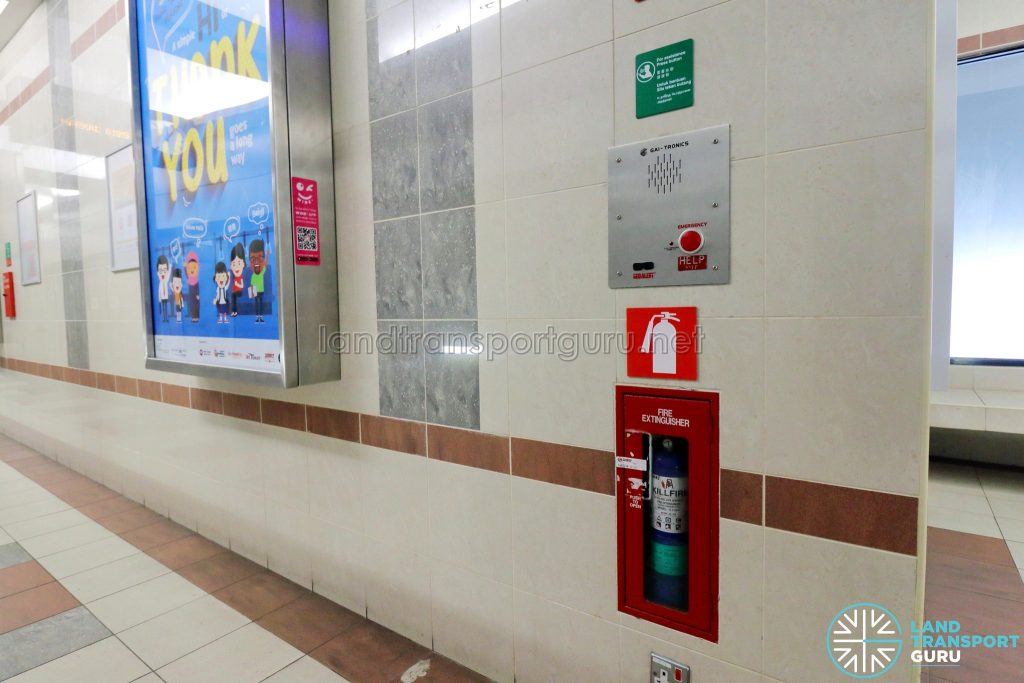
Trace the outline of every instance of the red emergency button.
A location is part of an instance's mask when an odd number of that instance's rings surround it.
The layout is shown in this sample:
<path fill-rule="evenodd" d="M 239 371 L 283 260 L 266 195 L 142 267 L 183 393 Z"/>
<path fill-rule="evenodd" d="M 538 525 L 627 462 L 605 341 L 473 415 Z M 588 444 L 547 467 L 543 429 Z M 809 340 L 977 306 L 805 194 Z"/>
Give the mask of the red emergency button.
<path fill-rule="evenodd" d="M 679 238 L 679 245 L 682 251 L 688 254 L 692 254 L 697 252 L 704 246 L 704 236 L 700 231 L 693 229 L 687 229 L 682 232 Z"/>

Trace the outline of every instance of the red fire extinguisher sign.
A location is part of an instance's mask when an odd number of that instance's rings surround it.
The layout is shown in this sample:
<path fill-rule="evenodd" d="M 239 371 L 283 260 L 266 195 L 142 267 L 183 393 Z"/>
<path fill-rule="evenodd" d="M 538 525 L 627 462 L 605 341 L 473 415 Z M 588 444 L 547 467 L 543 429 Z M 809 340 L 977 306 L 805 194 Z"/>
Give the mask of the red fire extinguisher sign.
<path fill-rule="evenodd" d="M 628 308 L 626 315 L 627 351 L 627 376 L 634 377 L 691 380 L 698 379 L 698 356 L 700 341 L 697 324 L 697 309 L 693 307 L 664 307 L 660 308 Z"/>

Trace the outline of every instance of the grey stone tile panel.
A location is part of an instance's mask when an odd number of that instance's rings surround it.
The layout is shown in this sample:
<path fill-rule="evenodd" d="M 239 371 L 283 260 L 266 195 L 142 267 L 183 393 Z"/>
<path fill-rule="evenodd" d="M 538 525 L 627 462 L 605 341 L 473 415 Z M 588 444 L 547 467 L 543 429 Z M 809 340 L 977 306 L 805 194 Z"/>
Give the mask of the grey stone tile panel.
<path fill-rule="evenodd" d="M 477 284 L 476 259 L 475 208 L 470 207 L 451 211 L 422 215 L 423 265 L 423 310 L 425 319 L 471 319 L 477 317 Z"/>
<path fill-rule="evenodd" d="M 387 9 L 380 15 L 367 22 L 367 44 L 369 107 L 371 121 L 411 109 L 416 105 L 416 57 L 413 49 L 414 39 L 414 24 L 412 0 L 407 0 Z"/>
<path fill-rule="evenodd" d="M 421 421 L 425 421 L 425 379 L 424 356 L 422 344 L 423 321 L 379 321 L 378 326 L 378 358 L 380 405 L 380 414 L 386 416 Z"/>
<path fill-rule="evenodd" d="M 467 91 L 432 103 L 419 108 L 420 180 L 421 211 L 430 212 L 466 206 L 474 204 L 475 184 L 473 145 L 473 114 L 472 91 Z"/>
<path fill-rule="evenodd" d="M 374 221 L 420 214 L 419 197 L 419 169 L 416 110 L 406 112 L 371 123 L 371 145 Z"/>
<path fill-rule="evenodd" d="M 427 422 L 462 428 L 480 429 L 479 348 L 474 337 L 478 330 L 476 321 L 461 321 L 457 322 L 425 322 L 426 412 Z"/>
<path fill-rule="evenodd" d="M 85 607 L 79 607 L 0 635 L 0 682 L 99 641 L 112 635 Z"/>
<path fill-rule="evenodd" d="M 415 50 L 417 89 L 417 99 L 419 104 L 429 103 L 472 88 L 472 71 L 471 28 L 465 27 L 460 30 L 419 47 Z"/>
<path fill-rule="evenodd" d="M 374 227 L 377 314 L 379 319 L 418 319 L 423 317 L 423 298 L 421 264 L 421 240 L 420 217 L 413 217 L 377 223 Z"/>

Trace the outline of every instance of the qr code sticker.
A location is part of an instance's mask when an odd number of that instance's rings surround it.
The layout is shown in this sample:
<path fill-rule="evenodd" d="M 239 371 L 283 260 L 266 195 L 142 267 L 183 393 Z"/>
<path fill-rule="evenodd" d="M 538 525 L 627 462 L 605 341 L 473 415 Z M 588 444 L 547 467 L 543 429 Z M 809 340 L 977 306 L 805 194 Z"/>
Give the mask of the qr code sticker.
<path fill-rule="evenodd" d="M 298 250 L 303 251 L 318 251 L 318 231 L 314 228 L 297 227 L 297 232 Z"/>

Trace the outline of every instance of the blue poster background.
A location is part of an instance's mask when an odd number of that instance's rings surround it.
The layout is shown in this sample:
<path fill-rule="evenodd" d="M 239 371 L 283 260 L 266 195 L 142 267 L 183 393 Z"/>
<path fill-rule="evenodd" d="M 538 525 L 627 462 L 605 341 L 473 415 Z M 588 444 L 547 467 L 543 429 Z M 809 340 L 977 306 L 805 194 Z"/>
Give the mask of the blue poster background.
<path fill-rule="evenodd" d="M 232 340 L 279 340 L 275 255 L 276 246 L 267 41 L 267 11 L 263 0 L 223 0 L 207 3 L 190 0 L 137 0 L 137 25 L 149 250 L 150 296 L 158 348 L 172 349 L 183 359 L 191 346 L 182 339 L 179 348 L 173 338 L 201 338 L 216 346 L 202 354 L 202 362 L 232 364 L 248 352 L 250 362 L 275 363 L 265 351 L 280 345 L 228 343 Z M 231 272 L 233 251 L 237 244 L 244 254 L 240 291 L 232 302 L 237 276 Z M 215 301 L 218 291 L 215 273 L 226 268 L 228 313 Z M 262 297 L 257 296 L 260 284 L 250 251 L 263 243 Z M 173 279 L 161 282 L 163 259 L 170 276 L 181 270 L 181 300 L 177 301 Z"/>

